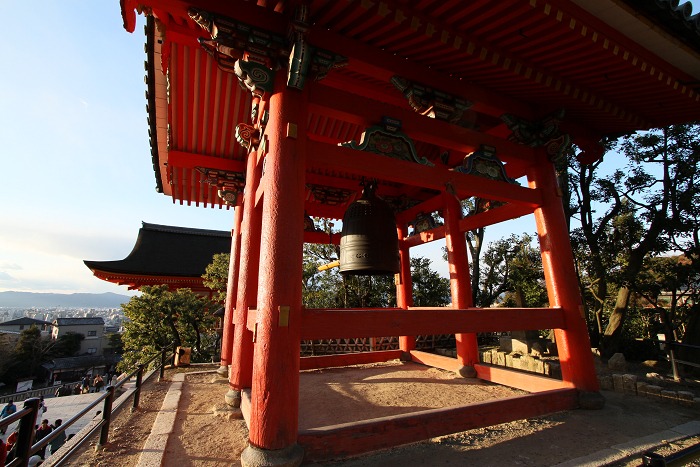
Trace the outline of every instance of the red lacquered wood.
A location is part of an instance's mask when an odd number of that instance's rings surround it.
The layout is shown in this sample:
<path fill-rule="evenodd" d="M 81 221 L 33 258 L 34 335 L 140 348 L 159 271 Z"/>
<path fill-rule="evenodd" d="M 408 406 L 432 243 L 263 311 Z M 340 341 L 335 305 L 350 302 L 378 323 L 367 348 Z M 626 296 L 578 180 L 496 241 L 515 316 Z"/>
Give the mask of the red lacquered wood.
<path fill-rule="evenodd" d="M 413 305 L 412 282 L 410 260 L 410 251 L 407 245 L 400 243 L 400 272 L 396 277 L 397 308 L 407 309 Z M 401 335 L 399 338 L 399 346 L 400 350 L 407 352 L 415 348 L 416 339 L 414 335 Z M 397 234 L 400 240 L 408 235 L 408 228 L 406 224 L 399 224 L 397 228 Z"/>
<path fill-rule="evenodd" d="M 574 261 L 566 221 L 554 166 L 546 158 L 544 151 L 540 151 L 538 164 L 532 167 L 528 175 L 530 186 L 538 188 L 545 194 L 542 206 L 534 211 L 536 222 L 550 306 L 561 306 L 565 311 L 566 329 L 554 330 L 557 344 L 563 379 L 573 383 L 578 389 L 595 392 L 599 390 L 583 309 L 582 301 L 574 267 Z"/>
<path fill-rule="evenodd" d="M 305 461 L 319 461 L 363 453 L 432 438 L 448 434 L 576 408 L 578 403 L 576 389 L 558 389 L 539 393 L 481 403 L 448 408 L 435 409 L 418 412 L 311 429 L 299 433 L 298 442 L 305 450 Z"/>
<path fill-rule="evenodd" d="M 260 247 L 259 243 L 261 224 L 262 208 L 255 206 L 254 198 L 255 188 L 260 184 L 261 170 L 261 165 L 257 164 L 258 152 L 252 152 L 248 155 L 246 177 L 246 186 L 253 188 L 244 192 L 244 211 L 242 225 L 241 249 L 238 278 L 239 284 L 236 297 L 236 308 L 234 314 L 234 333 L 232 361 L 229 377 L 229 385 L 231 389 L 239 391 L 244 388 L 250 388 L 252 384 L 253 334 L 246 326 L 248 309 L 256 306 Z"/>
<path fill-rule="evenodd" d="M 400 358 L 402 354 L 402 350 L 390 350 L 386 351 L 360 352 L 357 353 L 330 355 L 302 357 L 300 363 L 300 370 L 306 370 L 335 367 L 364 364 L 385 362 Z"/>
<path fill-rule="evenodd" d="M 231 362 L 234 332 L 233 326 L 233 316 L 235 312 L 236 304 L 236 297 L 238 285 L 238 277 L 240 258 L 241 229 L 243 214 L 243 209 L 242 202 L 239 202 L 234 211 L 234 225 L 232 231 L 232 240 L 230 253 L 230 257 L 224 315 L 222 327 L 221 360 L 220 366 L 228 366 Z"/>
<path fill-rule="evenodd" d="M 265 131 L 267 150 L 263 183 L 265 196 L 261 233 L 260 266 L 255 334 L 254 375 L 251 391 L 251 405 L 249 439 L 250 445 L 269 450 L 283 449 L 295 444 L 298 430 L 299 364 L 302 297 L 302 260 L 305 180 L 304 145 L 306 138 L 303 130 L 306 119 L 301 91 L 286 88 L 286 73 L 276 73 L 274 91 L 269 100 L 269 119 Z"/>
<path fill-rule="evenodd" d="M 515 370 L 511 370 L 500 367 L 489 365 L 479 364 L 475 366 L 477 372 L 477 376 L 481 379 L 506 386 L 523 390 L 530 392 L 539 392 L 557 389 L 570 388 L 574 387 L 571 383 L 552 378 L 537 375 Z"/>
<path fill-rule="evenodd" d="M 411 350 L 411 361 L 428 366 L 438 368 L 449 371 L 458 371 L 463 366 L 458 359 L 416 350 Z"/>
<path fill-rule="evenodd" d="M 382 337 L 408 335 L 490 332 L 503 332 L 517 330 L 557 329 L 565 326 L 563 309 L 557 308 L 484 308 L 455 309 L 443 307 L 439 308 L 412 308 L 405 310 L 395 308 L 336 310 L 338 309 L 305 309 L 302 313 L 301 339 L 317 339 L 363 337 Z M 249 311 L 248 327 L 254 329 L 255 311 Z"/>
<path fill-rule="evenodd" d="M 445 227 L 445 236 L 452 303 L 452 307 L 458 309 L 472 306 L 471 278 L 469 268 L 465 236 L 460 230 L 459 223 L 462 217 L 460 200 L 448 192 L 444 192 L 444 199 L 445 207 L 444 211 Z M 475 333 L 455 332 L 457 352 L 457 358 L 463 366 L 470 367 L 479 362 L 477 338 Z"/>

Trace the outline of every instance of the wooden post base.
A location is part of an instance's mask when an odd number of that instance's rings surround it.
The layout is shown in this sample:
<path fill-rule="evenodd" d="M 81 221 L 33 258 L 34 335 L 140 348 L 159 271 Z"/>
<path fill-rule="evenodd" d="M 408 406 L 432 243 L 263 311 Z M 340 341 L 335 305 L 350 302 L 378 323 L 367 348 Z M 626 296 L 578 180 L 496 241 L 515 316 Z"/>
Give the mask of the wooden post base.
<path fill-rule="evenodd" d="M 239 408 L 241 404 L 241 391 L 237 390 L 231 389 L 225 394 L 225 400 L 226 404 L 230 406 L 230 407 Z"/>
<path fill-rule="evenodd" d="M 273 467 L 295 467 L 301 465 L 304 455 L 304 451 L 297 443 L 283 449 L 277 450 L 267 450 L 248 445 L 241 454 L 241 465 L 244 467 L 262 466 Z"/>

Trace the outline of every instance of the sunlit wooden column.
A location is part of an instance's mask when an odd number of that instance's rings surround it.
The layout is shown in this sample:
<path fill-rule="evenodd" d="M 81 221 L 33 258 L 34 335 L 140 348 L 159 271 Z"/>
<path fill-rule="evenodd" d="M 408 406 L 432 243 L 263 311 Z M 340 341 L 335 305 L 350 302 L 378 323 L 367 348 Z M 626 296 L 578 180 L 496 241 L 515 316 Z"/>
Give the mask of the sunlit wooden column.
<path fill-rule="evenodd" d="M 229 390 L 225 398 L 227 403 L 234 407 L 239 407 L 241 399 L 241 390 L 252 387 L 253 334 L 246 326 L 249 308 L 255 308 L 257 300 L 257 293 L 259 266 L 260 236 L 262 213 L 262 205 L 256 205 L 256 192 L 259 185 L 262 172 L 262 162 L 258 160 L 258 151 L 251 151 L 248 156 L 246 171 L 246 182 L 244 194 L 244 209 L 241 230 L 241 250 L 239 263 L 238 284 L 236 299 L 236 307 L 233 315 L 234 333 L 232 351 L 232 361 L 229 376 Z"/>
<path fill-rule="evenodd" d="M 265 199 L 262 224 L 258 297 L 254 337 L 255 345 L 249 428 L 249 446 L 242 452 L 241 461 L 243 465 L 296 465 L 303 457 L 303 449 L 297 444 L 299 405 L 300 331 L 302 304 L 302 257 L 304 222 L 305 158 L 304 148 L 306 119 L 302 92 L 286 88 L 286 73 L 276 73 L 274 91 L 269 100 L 269 118 L 263 139 L 266 150 L 265 174 L 262 181 Z"/>
<path fill-rule="evenodd" d="M 235 207 L 230 254 L 226 295 L 224 309 L 225 309 L 222 327 L 221 354 L 220 368 L 216 371 L 223 376 L 228 377 L 228 367 L 231 362 L 232 349 L 234 332 L 233 327 L 233 316 L 235 308 L 238 282 L 238 268 L 240 256 L 241 227 L 242 223 L 243 209 L 241 197 L 240 194 Z"/>
<path fill-rule="evenodd" d="M 538 234 L 550 307 L 562 307 L 566 321 L 566 329 L 555 331 L 563 380 L 573 383 L 576 388 L 584 391 L 595 392 L 599 390 L 583 311 L 583 307 L 574 266 L 574 260 L 559 186 L 553 164 L 548 160 L 545 152 L 540 151 L 538 163 L 532 165 L 528 173 L 529 187 L 542 190 L 543 205 L 534 211 Z"/>
<path fill-rule="evenodd" d="M 458 309 L 464 309 L 472 306 L 471 278 L 467 253 L 465 234 L 460 231 L 459 222 L 462 217 L 460 200 L 448 190 L 444 194 L 444 203 L 445 237 L 448 261 L 452 307 Z M 476 377 L 476 372 L 473 365 L 479 363 L 477 339 L 475 333 L 455 333 L 457 352 L 457 358 L 461 367 L 458 373 L 464 377 Z"/>
<path fill-rule="evenodd" d="M 402 240 L 408 236 L 408 228 L 406 224 L 402 223 L 397 226 L 397 233 L 399 237 L 400 271 L 397 277 L 396 285 L 397 301 L 397 307 L 405 309 L 413 305 L 412 284 L 410 258 L 410 248 Z M 399 348 L 404 352 L 409 352 L 415 349 L 416 340 L 415 336 L 399 336 Z"/>

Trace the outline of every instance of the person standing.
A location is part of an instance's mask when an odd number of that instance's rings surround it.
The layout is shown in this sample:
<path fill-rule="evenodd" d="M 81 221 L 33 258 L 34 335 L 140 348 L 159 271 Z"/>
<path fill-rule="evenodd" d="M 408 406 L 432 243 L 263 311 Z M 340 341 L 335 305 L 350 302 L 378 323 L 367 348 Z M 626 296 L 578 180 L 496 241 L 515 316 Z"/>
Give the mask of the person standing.
<path fill-rule="evenodd" d="M 13 402 L 13 400 L 9 400 L 7 404 L 2 410 L 0 413 L 0 418 L 4 418 L 10 415 L 15 413 L 17 411 L 17 407 L 16 406 Z M 5 434 L 6 432 L 7 427 L 3 426 L 0 430 L 0 434 Z"/>
<path fill-rule="evenodd" d="M 67 437 L 64 429 L 58 433 L 54 439 L 49 442 L 49 446 L 51 447 L 51 455 L 55 454 L 65 442 Z M 53 431 L 58 430 L 62 423 L 62 419 L 57 419 L 52 427 Z"/>
<path fill-rule="evenodd" d="M 49 421 L 47 419 L 43 419 L 41 424 L 36 430 L 36 442 L 37 442 L 47 436 L 52 431 L 52 427 L 49 425 Z M 45 458 L 46 446 L 44 446 L 36 453 L 43 459 Z"/>
<path fill-rule="evenodd" d="M 100 392 L 102 388 L 104 385 L 104 381 L 101 375 L 100 376 L 99 374 L 95 376 L 93 383 L 94 389 L 95 387 L 95 392 Z"/>

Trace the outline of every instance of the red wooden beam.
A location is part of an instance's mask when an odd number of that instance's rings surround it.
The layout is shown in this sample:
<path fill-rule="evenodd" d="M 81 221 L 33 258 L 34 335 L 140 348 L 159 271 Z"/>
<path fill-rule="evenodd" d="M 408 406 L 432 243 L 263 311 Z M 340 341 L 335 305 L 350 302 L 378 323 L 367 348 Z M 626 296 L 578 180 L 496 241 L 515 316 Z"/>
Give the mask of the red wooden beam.
<path fill-rule="evenodd" d="M 447 185 L 451 185 L 461 200 L 473 196 L 534 206 L 541 204 L 541 193 L 535 189 L 527 188 L 499 181 L 495 181 L 480 177 L 447 170 L 439 167 L 431 167 L 343 147 L 330 145 L 309 140 L 307 144 L 307 167 L 312 167 L 320 170 L 341 171 L 365 177 L 434 189 L 440 191 L 444 190 Z"/>
<path fill-rule="evenodd" d="M 390 350 L 386 351 L 361 352 L 355 353 L 331 355 L 302 357 L 300 363 L 300 369 L 305 370 L 335 367 L 342 367 L 352 365 L 375 363 L 384 362 L 400 358 L 402 354 L 402 350 Z"/>
<path fill-rule="evenodd" d="M 204 154 L 199 154 L 175 150 L 169 150 L 167 161 L 169 167 L 178 167 L 190 169 L 197 167 L 202 167 L 225 171 L 241 173 L 245 173 L 245 162 L 243 161 L 222 158 Z"/>
<path fill-rule="evenodd" d="M 445 334 L 475 332 L 501 332 L 517 330 L 562 329 L 566 326 L 564 321 L 563 310 L 559 308 L 472 308 L 464 309 L 438 308 L 411 308 L 404 310 L 393 308 L 374 309 L 305 309 L 302 313 L 302 339 L 317 339 L 363 337 L 382 337 L 407 335 Z M 248 327 L 254 326 L 255 320 L 250 318 L 256 314 L 251 311 L 249 315 Z"/>
<path fill-rule="evenodd" d="M 474 366 L 477 371 L 477 377 L 491 382 L 531 392 L 539 392 L 557 389 L 570 388 L 574 387 L 572 383 L 563 381 L 556 379 L 498 367 L 489 365 L 479 364 Z"/>
<path fill-rule="evenodd" d="M 533 213 L 535 207 L 531 206 L 512 204 L 497 207 L 481 213 L 463 218 L 459 223 L 461 232 L 466 232 L 498 223 L 518 218 Z"/>
<path fill-rule="evenodd" d="M 455 358 L 425 352 L 416 350 L 410 350 L 411 361 L 432 367 L 455 372 L 461 369 L 463 365 Z"/>
<path fill-rule="evenodd" d="M 305 450 L 305 461 L 318 461 L 348 456 L 414 442 L 448 434 L 576 408 L 578 404 L 576 389 L 558 389 L 516 397 L 454 407 L 428 410 L 412 413 L 304 430 L 299 433 L 298 442 Z"/>
<path fill-rule="evenodd" d="M 331 235 L 325 232 L 316 232 L 304 231 L 304 243 L 323 244 L 330 244 L 339 245 L 340 241 L 340 233 L 335 233 Z"/>
<path fill-rule="evenodd" d="M 440 226 L 433 229 L 426 231 L 420 233 L 416 235 L 412 235 L 402 240 L 402 244 L 410 248 L 413 247 L 432 242 L 433 241 L 441 239 L 445 237 L 445 226 Z"/>

